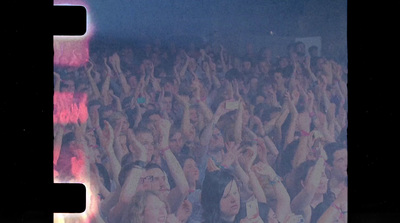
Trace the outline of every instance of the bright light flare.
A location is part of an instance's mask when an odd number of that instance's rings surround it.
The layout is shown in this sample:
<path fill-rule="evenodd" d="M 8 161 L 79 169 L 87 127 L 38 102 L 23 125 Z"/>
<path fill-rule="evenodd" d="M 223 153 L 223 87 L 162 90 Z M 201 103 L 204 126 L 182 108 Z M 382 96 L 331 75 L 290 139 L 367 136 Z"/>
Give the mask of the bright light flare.
<path fill-rule="evenodd" d="M 94 32 L 94 26 L 91 21 L 89 13 L 90 12 L 89 7 L 86 1 L 82 0 L 54 0 L 54 5 L 77 6 L 85 6 L 87 13 L 86 25 L 87 29 L 85 34 L 81 36 L 53 36 L 54 58 L 54 65 L 61 66 L 78 67 L 86 63 L 89 59 L 89 41 L 91 37 Z"/>

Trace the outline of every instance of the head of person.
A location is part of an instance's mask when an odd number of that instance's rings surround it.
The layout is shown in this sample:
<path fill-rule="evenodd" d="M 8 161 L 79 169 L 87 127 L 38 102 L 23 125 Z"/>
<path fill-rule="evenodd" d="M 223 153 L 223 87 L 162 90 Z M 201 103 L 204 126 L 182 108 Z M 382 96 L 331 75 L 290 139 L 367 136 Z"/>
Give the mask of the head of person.
<path fill-rule="evenodd" d="M 260 60 L 258 63 L 258 68 L 261 74 L 264 75 L 268 75 L 268 73 L 270 69 L 268 62 L 264 60 Z"/>
<path fill-rule="evenodd" d="M 113 128 L 115 128 L 118 123 L 121 123 L 122 127 L 121 128 L 121 132 L 126 132 L 128 130 L 129 126 L 128 118 L 124 112 L 116 111 L 118 112 L 115 112 L 109 117 L 110 123 Z"/>
<path fill-rule="evenodd" d="M 186 178 L 191 183 L 196 183 L 199 179 L 199 170 L 196 162 L 194 159 L 194 157 L 187 155 L 181 155 L 178 160 L 184 172 L 184 174 Z"/>
<path fill-rule="evenodd" d="M 281 159 L 278 167 L 277 172 L 280 176 L 284 176 L 291 172 L 293 167 L 293 163 L 292 163 L 296 152 L 298 148 L 300 140 L 298 139 L 297 139 L 288 144 L 286 148 L 280 155 L 281 155 Z"/>
<path fill-rule="evenodd" d="M 169 141 L 169 147 L 174 154 L 178 154 L 180 153 L 182 149 L 184 144 L 182 136 L 182 133 L 177 125 L 172 125 L 170 130 Z"/>
<path fill-rule="evenodd" d="M 311 58 L 312 57 L 317 57 L 318 55 L 318 47 L 314 45 L 308 48 L 308 52 Z"/>
<path fill-rule="evenodd" d="M 167 112 L 168 112 L 168 113 L 172 111 L 172 102 L 173 98 L 171 92 L 167 91 L 165 91 L 163 99 L 161 101 L 162 108 Z"/>
<path fill-rule="evenodd" d="M 333 142 L 332 143 L 325 144 L 324 149 L 327 155 L 327 161 L 328 167 L 330 171 L 330 178 L 334 177 L 341 180 L 345 179 L 347 176 L 347 164 L 348 166 L 347 147 L 341 143 Z"/>
<path fill-rule="evenodd" d="M 144 191 L 145 190 L 149 190 L 154 191 L 158 193 L 161 199 L 166 200 L 168 195 L 170 191 L 170 185 L 168 181 L 167 175 L 163 169 L 158 165 L 153 163 L 149 163 L 146 167 L 145 170 L 146 170 L 140 181 L 140 182 L 143 186 Z"/>
<path fill-rule="evenodd" d="M 300 42 L 296 42 L 295 46 L 295 50 L 298 56 L 305 56 L 306 53 L 305 48 L 305 44 L 303 42 L 299 41 Z"/>
<path fill-rule="evenodd" d="M 158 136 L 157 123 L 161 118 L 161 117 L 160 113 L 156 110 L 148 110 L 142 115 L 142 119 L 139 125 L 142 128 L 146 128 L 152 132 L 154 136 Z"/>
<path fill-rule="evenodd" d="M 228 171 L 224 170 L 218 170 L 211 172 L 207 172 L 202 186 L 201 200 L 201 204 L 203 209 L 203 216 L 206 222 L 212 222 L 210 223 L 219 222 L 225 220 L 232 221 L 239 212 L 240 206 L 240 193 L 238 185 L 236 180 L 233 174 Z"/>
<path fill-rule="evenodd" d="M 306 180 L 311 173 L 312 168 L 316 165 L 316 161 L 311 160 L 307 160 L 299 165 L 294 171 L 294 177 L 293 188 L 288 188 L 288 192 L 290 195 L 292 199 L 305 187 L 306 181 Z M 317 194 L 324 194 L 327 192 L 328 186 L 328 179 L 326 174 L 325 171 L 322 171 L 320 181 L 318 186 L 315 192 Z"/>
<path fill-rule="evenodd" d="M 147 191 L 152 191 L 158 194 L 161 199 L 164 200 L 166 199 L 168 195 L 170 190 L 170 186 L 168 182 L 167 175 L 158 164 L 150 163 L 146 165 L 145 170 L 140 177 L 139 183 L 137 189 L 136 187 L 136 192 Z M 119 184 L 123 186 L 130 172 L 135 166 L 134 162 L 124 160 L 126 161 L 122 167 L 118 177 Z"/>
<path fill-rule="evenodd" d="M 218 128 L 214 128 L 212 134 L 209 145 L 209 150 L 213 150 L 220 149 L 224 147 L 224 139 L 222 133 Z"/>
<path fill-rule="evenodd" d="M 73 79 L 67 79 L 63 80 L 60 84 L 60 91 L 63 92 L 73 92 L 71 93 L 75 92 L 75 83 Z"/>
<path fill-rule="evenodd" d="M 138 141 L 146 148 L 147 162 L 149 162 L 152 160 L 155 150 L 154 146 L 155 144 L 153 136 L 151 131 L 145 128 L 136 128 L 134 131 L 135 136 Z M 128 146 L 129 151 L 133 153 L 136 157 L 136 151 L 138 151 L 137 148 L 134 148 L 134 145 L 130 144 Z"/>
<path fill-rule="evenodd" d="M 167 202 L 163 201 L 158 195 L 158 194 L 153 191 L 142 191 L 137 193 L 136 193 L 134 197 L 132 198 L 132 202 L 128 210 L 128 212 L 123 218 L 123 222 L 132 223 L 166 223 L 169 208 Z"/>
<path fill-rule="evenodd" d="M 242 71 L 246 73 L 251 71 L 252 69 L 252 62 L 250 58 L 248 57 L 244 57 L 242 60 Z"/>

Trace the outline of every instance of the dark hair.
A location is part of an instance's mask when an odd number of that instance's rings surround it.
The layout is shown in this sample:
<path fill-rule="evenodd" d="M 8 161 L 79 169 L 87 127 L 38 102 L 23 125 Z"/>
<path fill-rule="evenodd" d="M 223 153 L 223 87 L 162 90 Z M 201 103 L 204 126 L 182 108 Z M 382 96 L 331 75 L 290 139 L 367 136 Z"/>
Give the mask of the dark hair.
<path fill-rule="evenodd" d="M 331 142 L 333 143 L 329 143 L 324 146 L 324 149 L 327 155 L 327 163 L 332 166 L 333 164 L 334 157 L 334 153 L 339 150 L 346 149 L 347 149 L 346 146 L 341 143 L 335 142 Z"/>
<path fill-rule="evenodd" d="M 201 200 L 201 204 L 203 209 L 203 214 L 204 222 L 211 223 L 216 223 L 221 221 L 220 201 L 222 198 L 225 189 L 227 185 L 231 182 L 236 180 L 234 176 L 230 171 L 226 170 L 221 170 L 219 171 L 207 172 L 202 186 Z"/>
<path fill-rule="evenodd" d="M 186 160 L 191 159 L 195 160 L 196 159 L 192 156 L 183 154 L 178 157 L 177 158 L 177 159 L 180 164 L 183 170 L 184 165 L 186 161 Z"/>
<path fill-rule="evenodd" d="M 278 174 L 283 177 L 291 171 L 293 167 L 292 165 L 292 161 L 294 157 L 296 152 L 299 145 L 300 140 L 298 139 L 297 139 L 288 144 L 285 150 L 280 154 L 282 156 L 281 157 L 277 171 Z"/>
<path fill-rule="evenodd" d="M 131 163 L 128 163 L 123 166 L 122 167 L 118 176 L 118 180 L 121 187 L 122 187 L 123 183 L 124 184 L 127 177 L 132 168 L 133 168 L 137 165 L 133 162 L 129 162 Z M 145 171 L 156 168 L 158 168 L 164 172 L 166 172 L 157 164 L 153 163 L 149 163 L 144 167 Z"/>
<path fill-rule="evenodd" d="M 65 134 L 62 139 L 62 143 L 61 148 L 63 148 L 69 146 L 70 142 L 76 140 L 75 134 L 74 132 L 70 132 L 66 134 Z"/>
<path fill-rule="evenodd" d="M 293 199 L 301 190 L 301 181 L 305 181 L 309 171 L 313 165 L 314 166 L 316 163 L 316 161 L 312 160 L 307 160 L 299 165 L 294 171 L 294 178 L 292 187 L 287 187 L 289 195 L 290 195 L 291 199 Z"/>
<path fill-rule="evenodd" d="M 243 79 L 243 76 L 241 72 L 235 68 L 233 68 L 228 71 L 227 71 L 225 75 L 225 79 L 231 81 L 235 79 L 239 80 Z"/>
<path fill-rule="evenodd" d="M 111 191 L 111 182 L 110 177 L 108 173 L 106 168 L 102 164 L 96 163 L 97 168 L 99 173 L 99 176 L 103 178 L 104 182 L 105 183 L 103 183 L 106 189 L 108 189 L 108 191 Z"/>

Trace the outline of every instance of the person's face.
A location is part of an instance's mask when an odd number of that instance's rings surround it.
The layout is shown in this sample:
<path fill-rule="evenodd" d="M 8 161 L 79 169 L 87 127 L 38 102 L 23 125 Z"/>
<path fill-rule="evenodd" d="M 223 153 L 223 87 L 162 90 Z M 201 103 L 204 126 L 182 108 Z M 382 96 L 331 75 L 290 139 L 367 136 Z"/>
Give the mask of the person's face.
<path fill-rule="evenodd" d="M 277 84 L 283 84 L 284 82 L 284 80 L 282 76 L 282 73 L 277 72 L 275 73 L 274 74 L 274 79 Z"/>
<path fill-rule="evenodd" d="M 188 137 L 187 141 L 193 142 L 195 139 L 196 135 L 196 131 L 195 126 L 191 123 L 190 122 L 189 127 Z"/>
<path fill-rule="evenodd" d="M 170 186 L 168 182 L 168 180 L 165 174 L 161 169 L 157 168 L 152 168 L 154 169 L 147 170 L 145 174 L 145 176 L 142 181 L 143 187 L 145 189 L 157 192 L 159 192 L 162 199 L 167 198 L 168 195 L 170 191 Z"/>
<path fill-rule="evenodd" d="M 259 66 L 259 71 L 263 74 L 267 74 L 269 72 L 269 68 L 267 62 L 263 61 L 261 63 L 260 61 L 258 68 Z"/>
<path fill-rule="evenodd" d="M 146 148 L 147 154 L 147 162 L 151 161 L 151 159 L 154 153 L 154 140 L 152 134 L 148 133 L 140 133 L 136 135 L 137 140 Z"/>
<path fill-rule="evenodd" d="M 210 149 L 219 148 L 224 147 L 224 140 L 222 136 L 222 134 L 219 129 L 215 128 L 214 128 L 211 139 L 210 140 Z"/>
<path fill-rule="evenodd" d="M 167 218 L 167 211 L 165 203 L 162 201 L 157 197 L 153 195 L 151 195 L 147 198 L 146 203 L 143 215 L 143 222 L 146 223 L 165 223 Z"/>
<path fill-rule="evenodd" d="M 328 186 L 328 179 L 326 174 L 325 171 L 322 171 L 320 182 L 320 183 L 317 189 L 316 193 L 323 194 L 325 194 L 327 192 Z"/>
<path fill-rule="evenodd" d="M 252 78 L 250 81 L 250 89 L 257 89 L 258 83 L 258 79 L 256 78 Z"/>
<path fill-rule="evenodd" d="M 66 80 L 65 82 L 64 80 L 64 84 L 67 86 L 62 88 L 62 92 L 74 92 L 75 90 L 75 86 L 74 81 L 70 80 Z"/>
<path fill-rule="evenodd" d="M 289 63 L 287 59 L 285 58 L 283 58 L 279 60 L 279 66 L 282 68 L 284 68 L 289 65 Z"/>
<path fill-rule="evenodd" d="M 175 154 L 180 152 L 183 146 L 183 143 L 182 136 L 181 132 L 176 132 L 169 140 L 169 146 L 172 152 L 175 153 Z"/>
<path fill-rule="evenodd" d="M 265 100 L 263 96 L 259 95 L 256 97 L 256 103 L 255 101 L 256 105 L 257 105 L 264 102 L 264 100 Z"/>
<path fill-rule="evenodd" d="M 199 170 L 196 163 L 193 159 L 187 159 L 184 164 L 183 169 L 185 176 L 188 179 L 192 179 L 195 183 L 199 178 Z"/>
<path fill-rule="evenodd" d="M 220 207 L 221 215 L 228 218 L 231 218 L 237 215 L 239 211 L 240 207 L 240 196 L 239 191 L 237 185 L 235 181 L 231 181 L 225 188 L 223 195 L 220 201 Z"/>
<path fill-rule="evenodd" d="M 334 156 L 333 163 L 332 174 L 337 177 L 339 178 L 343 178 L 347 176 L 347 167 L 348 163 L 347 158 L 347 149 L 340 149 L 342 150 L 338 150 L 333 153 L 333 158 Z"/>
<path fill-rule="evenodd" d="M 164 110 L 165 108 L 166 112 L 171 112 L 172 108 L 172 97 L 164 97 L 164 98 L 161 103 L 162 103 L 163 108 Z"/>
<path fill-rule="evenodd" d="M 305 45 L 303 44 L 297 44 L 296 47 L 296 52 L 301 55 L 305 55 Z"/>
<path fill-rule="evenodd" d="M 198 117 L 197 110 L 193 108 L 192 109 L 191 108 L 189 112 L 190 114 L 190 121 L 193 123 L 197 123 L 198 121 Z"/>
<path fill-rule="evenodd" d="M 247 61 L 245 61 L 242 63 L 243 69 L 243 71 L 250 71 L 251 67 L 251 62 Z"/>

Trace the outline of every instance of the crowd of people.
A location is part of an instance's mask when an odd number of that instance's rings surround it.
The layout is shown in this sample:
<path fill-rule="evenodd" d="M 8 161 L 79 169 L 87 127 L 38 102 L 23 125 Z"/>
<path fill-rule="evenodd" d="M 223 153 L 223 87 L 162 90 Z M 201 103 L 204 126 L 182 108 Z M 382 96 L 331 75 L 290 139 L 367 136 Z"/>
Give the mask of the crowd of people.
<path fill-rule="evenodd" d="M 54 72 L 55 92 L 72 93 L 78 102 L 85 95 L 88 114 L 87 121 L 54 124 L 54 177 L 59 182 L 89 182 L 91 194 L 91 207 L 95 212 L 92 222 L 176 223 L 269 222 L 347 222 L 347 71 L 345 66 L 317 54 L 319 48 L 313 47 L 307 49 L 302 41 L 285 46 L 288 54 L 273 58 L 270 48 L 264 47 L 257 52 L 249 46 L 245 55 L 235 55 L 223 46 L 206 43 L 200 46 L 192 44 L 178 46 L 176 43 L 162 44 L 160 40 L 140 45 L 104 46 L 90 48 L 90 60 L 80 67 L 56 67 Z"/>

